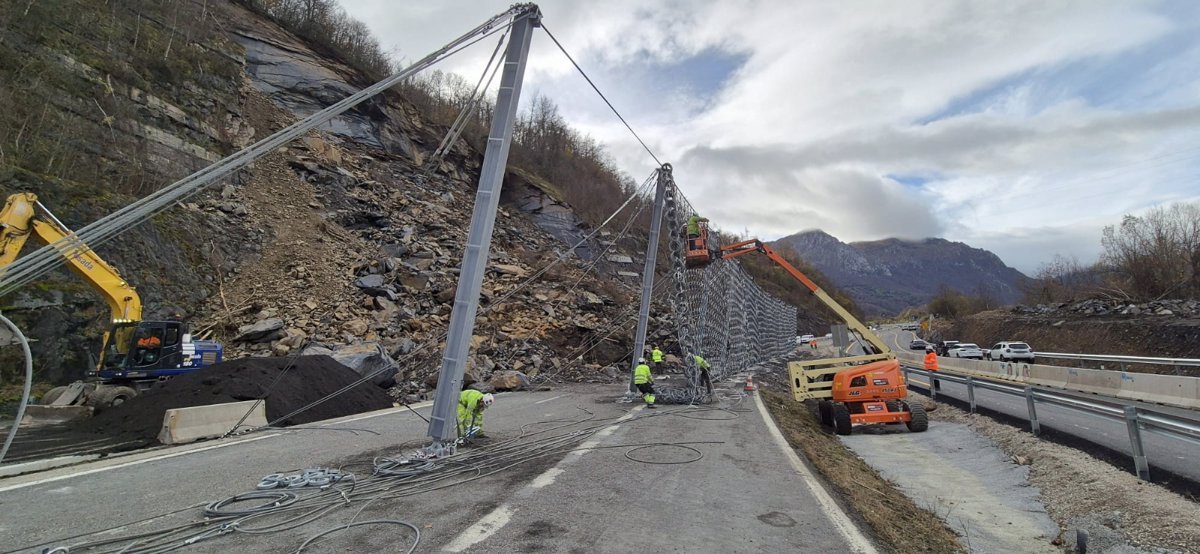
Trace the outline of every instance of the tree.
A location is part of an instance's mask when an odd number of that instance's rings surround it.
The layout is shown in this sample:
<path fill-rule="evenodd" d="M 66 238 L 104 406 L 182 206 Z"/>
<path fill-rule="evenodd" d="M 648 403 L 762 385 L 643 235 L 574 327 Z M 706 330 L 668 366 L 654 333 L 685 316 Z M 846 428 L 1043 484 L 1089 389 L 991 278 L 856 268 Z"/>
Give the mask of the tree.
<path fill-rule="evenodd" d="M 1114 286 L 1129 296 L 1154 299 L 1169 296 L 1192 298 L 1200 297 L 1200 203 L 1177 203 L 1170 206 L 1153 208 L 1142 216 L 1126 215 L 1119 225 L 1104 227 L 1102 242 L 1104 249 L 1103 261 L 1114 273 Z"/>

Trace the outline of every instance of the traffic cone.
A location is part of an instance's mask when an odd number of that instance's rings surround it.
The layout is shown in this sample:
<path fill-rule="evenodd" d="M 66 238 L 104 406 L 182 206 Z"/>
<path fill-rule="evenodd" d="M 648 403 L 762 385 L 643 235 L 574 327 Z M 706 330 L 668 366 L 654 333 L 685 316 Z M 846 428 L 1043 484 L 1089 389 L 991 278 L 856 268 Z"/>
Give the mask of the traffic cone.
<path fill-rule="evenodd" d="M 745 392 L 752 392 L 756 390 L 756 388 L 752 381 L 752 376 L 747 376 L 747 377 L 744 389 Z"/>

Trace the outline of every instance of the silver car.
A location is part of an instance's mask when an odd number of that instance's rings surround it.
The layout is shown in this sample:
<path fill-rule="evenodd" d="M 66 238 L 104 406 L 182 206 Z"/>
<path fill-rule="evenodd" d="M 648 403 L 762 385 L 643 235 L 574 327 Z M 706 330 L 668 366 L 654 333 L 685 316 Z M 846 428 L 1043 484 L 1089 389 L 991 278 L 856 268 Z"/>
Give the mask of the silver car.
<path fill-rule="evenodd" d="M 1036 358 L 1035 353 L 1031 347 L 1027 343 L 1014 341 L 1004 341 L 996 344 L 991 348 L 987 355 L 989 360 L 1008 361 L 1023 361 L 1029 363 L 1035 363 Z"/>
<path fill-rule="evenodd" d="M 948 351 L 948 356 L 958 358 L 968 358 L 982 360 L 983 358 L 983 352 L 976 344 L 970 343 L 959 343 Z"/>

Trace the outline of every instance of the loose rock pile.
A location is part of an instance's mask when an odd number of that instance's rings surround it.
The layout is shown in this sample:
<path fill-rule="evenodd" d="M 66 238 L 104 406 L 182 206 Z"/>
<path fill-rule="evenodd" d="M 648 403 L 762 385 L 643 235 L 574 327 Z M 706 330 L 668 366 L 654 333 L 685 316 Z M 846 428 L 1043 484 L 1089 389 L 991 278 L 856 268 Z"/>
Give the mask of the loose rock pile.
<path fill-rule="evenodd" d="M 1160 316 L 1193 317 L 1200 316 L 1200 301 L 1192 300 L 1158 300 L 1141 303 L 1134 303 L 1112 300 L 1092 299 L 1074 303 L 1039 304 L 1035 306 L 1018 305 L 1012 308 L 1013 313 L 1028 314 L 1039 314 L 1072 313 L 1092 316 L 1109 315 L 1148 316 L 1155 315 Z"/>

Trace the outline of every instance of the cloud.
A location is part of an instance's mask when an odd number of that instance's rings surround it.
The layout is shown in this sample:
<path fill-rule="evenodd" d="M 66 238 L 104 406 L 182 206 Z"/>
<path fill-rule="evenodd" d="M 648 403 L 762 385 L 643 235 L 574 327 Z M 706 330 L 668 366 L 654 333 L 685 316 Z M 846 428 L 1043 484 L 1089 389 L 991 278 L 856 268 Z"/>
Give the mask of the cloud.
<path fill-rule="evenodd" d="M 683 194 L 720 227 L 770 238 L 817 226 L 846 241 L 936 235 L 991 249 L 1026 272 L 1056 253 L 1094 260 L 1101 227 L 1130 211 L 1194 195 L 1200 153 L 1200 3 L 1175 0 L 1151 2 L 916 0 L 867 0 L 846 3 L 782 0 L 701 0 L 581 2 L 552 0 L 540 2 L 546 25 L 569 50 L 661 159 L 673 163 Z M 653 162 L 544 35 L 535 35 L 525 90 L 552 98 L 571 125 L 607 144 L 619 166 L 639 180 L 653 169 Z M 509 1 L 417 3 L 382 0 L 345 0 L 346 10 L 369 24 L 383 42 L 410 59 L 418 58 L 509 5 Z M 479 45 L 442 67 L 475 79 L 493 45 Z"/>

